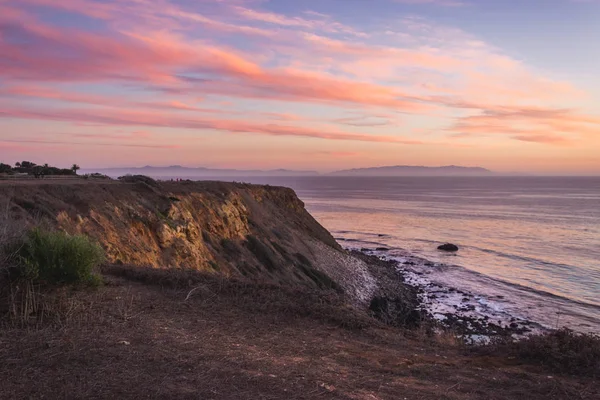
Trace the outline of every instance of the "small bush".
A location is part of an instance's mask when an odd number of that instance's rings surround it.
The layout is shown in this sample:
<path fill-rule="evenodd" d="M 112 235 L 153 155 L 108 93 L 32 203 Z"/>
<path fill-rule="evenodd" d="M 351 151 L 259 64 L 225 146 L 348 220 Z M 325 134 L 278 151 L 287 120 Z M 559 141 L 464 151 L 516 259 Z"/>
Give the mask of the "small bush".
<path fill-rule="evenodd" d="M 158 182 L 154 179 L 144 175 L 127 175 L 119 177 L 118 176 L 118 180 L 125 183 L 143 183 L 149 186 L 153 187 L 157 187 L 159 186 Z"/>
<path fill-rule="evenodd" d="M 15 278 L 32 282 L 38 284 L 74 284 L 78 283 L 95 284 L 99 283 L 99 278 L 92 270 L 104 261 L 104 254 L 102 248 L 85 236 L 79 235 L 71 235 L 61 232 L 48 231 L 38 228 L 33 228 L 24 238 L 22 242 L 14 245 L 11 258 L 13 264 L 11 270 Z"/>
<path fill-rule="evenodd" d="M 500 354 L 515 358 L 522 362 L 540 365 L 554 372 L 575 375 L 582 375 L 600 377 L 600 336 L 589 334 L 580 334 L 565 328 L 547 333 L 515 341 L 504 341 L 476 347 L 475 351 L 491 354 Z"/>
<path fill-rule="evenodd" d="M 222 238 L 224 239 L 221 239 L 220 244 L 224 251 L 224 255 L 228 258 L 237 258 L 239 257 L 241 253 L 240 249 L 234 240 L 226 238 Z"/>

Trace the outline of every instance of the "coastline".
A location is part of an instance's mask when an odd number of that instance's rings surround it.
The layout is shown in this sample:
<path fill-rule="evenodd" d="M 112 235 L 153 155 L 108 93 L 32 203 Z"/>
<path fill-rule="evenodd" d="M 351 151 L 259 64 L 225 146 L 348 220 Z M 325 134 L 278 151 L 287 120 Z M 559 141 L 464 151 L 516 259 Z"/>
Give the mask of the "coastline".
<path fill-rule="evenodd" d="M 567 320 L 566 314 L 557 313 L 555 323 L 544 323 L 523 313 L 515 299 L 507 297 L 506 293 L 487 287 L 471 288 L 463 281 L 453 285 L 451 279 L 438 279 L 457 271 L 477 275 L 460 267 L 431 261 L 402 250 L 402 256 L 397 255 L 398 249 L 356 247 L 357 242 L 344 240 L 338 237 L 337 239 L 347 251 L 356 256 L 373 257 L 391 264 L 403 283 L 415 289 L 419 303 L 418 310 L 428 318 L 451 330 L 469 341 L 476 342 L 487 342 L 491 337 L 502 336 L 510 336 L 517 339 L 532 335 L 547 333 L 564 327 L 573 328 L 567 323 L 560 323 Z M 591 329 L 572 329 L 583 333 L 598 333 L 591 325 Z M 550 294 L 531 292 L 530 295 L 543 297 Z M 570 302 L 570 300 L 556 297 L 551 300 L 562 302 Z M 515 293 L 529 288 L 514 288 Z M 490 279 L 482 276 L 482 279 Z"/>

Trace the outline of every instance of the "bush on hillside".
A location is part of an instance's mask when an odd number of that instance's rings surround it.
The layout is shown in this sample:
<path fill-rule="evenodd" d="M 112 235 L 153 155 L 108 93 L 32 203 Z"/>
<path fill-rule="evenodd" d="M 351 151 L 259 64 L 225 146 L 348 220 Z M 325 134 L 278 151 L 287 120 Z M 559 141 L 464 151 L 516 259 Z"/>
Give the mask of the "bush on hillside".
<path fill-rule="evenodd" d="M 118 176 L 118 180 L 125 183 L 144 183 L 152 187 L 156 187 L 158 186 L 158 182 L 154 179 L 150 177 L 143 175 L 127 175 L 119 177 Z"/>
<path fill-rule="evenodd" d="M 103 262 L 104 256 L 102 248 L 85 236 L 79 235 L 72 235 L 62 232 L 49 231 L 38 228 L 34 228 L 27 233 L 22 240 L 11 245 L 9 268 L 11 279 L 25 280 L 33 283 L 53 285 L 60 284 L 97 283 L 99 278 L 94 274 L 94 268 Z"/>
<path fill-rule="evenodd" d="M 600 377 L 600 336 L 589 334 L 580 334 L 566 328 L 543 334 L 531 336 L 521 340 L 511 341 L 504 341 L 476 347 L 474 351 L 479 352 L 505 355 L 526 363 L 540 365 L 558 373 L 564 373 L 574 375 L 580 375 Z"/>

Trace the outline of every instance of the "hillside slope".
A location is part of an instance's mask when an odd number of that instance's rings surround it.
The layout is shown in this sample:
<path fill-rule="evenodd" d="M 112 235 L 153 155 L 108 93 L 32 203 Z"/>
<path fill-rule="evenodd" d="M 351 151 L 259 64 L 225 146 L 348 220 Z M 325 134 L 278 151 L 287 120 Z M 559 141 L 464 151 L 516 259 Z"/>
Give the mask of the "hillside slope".
<path fill-rule="evenodd" d="M 157 182 L 146 180 L 131 183 L 78 181 L 64 182 L 27 182 L 1 185 L 0 204 L 6 204 L 12 217 L 33 223 L 41 219 L 68 233 L 86 234 L 99 241 L 105 248 L 109 263 L 160 268 L 188 268 L 230 277 L 241 277 L 262 282 L 294 284 L 323 288 L 332 288 L 344 291 L 355 304 L 366 305 L 376 292 L 376 281 L 365 263 L 345 253 L 329 233 L 305 210 L 304 205 L 292 190 L 287 188 L 216 182 Z"/>

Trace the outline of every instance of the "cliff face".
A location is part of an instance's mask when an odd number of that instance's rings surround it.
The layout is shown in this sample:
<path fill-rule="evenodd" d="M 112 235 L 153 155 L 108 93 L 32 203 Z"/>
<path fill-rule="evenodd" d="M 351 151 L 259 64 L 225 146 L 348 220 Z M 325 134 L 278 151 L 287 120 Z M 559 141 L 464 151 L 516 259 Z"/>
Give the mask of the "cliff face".
<path fill-rule="evenodd" d="M 347 255 L 327 231 L 313 219 L 292 190 L 286 188 L 215 182 L 148 182 L 131 183 L 113 182 L 27 182 L 0 186 L 0 204 L 7 204 L 12 217 L 31 223 L 37 220 L 47 220 L 57 228 L 70 233 L 86 234 L 99 241 L 105 249 L 109 262 L 113 263 L 161 268 L 190 268 L 228 276 L 243 276 L 256 280 L 340 288 L 361 304 L 369 301 L 375 285 L 363 262 Z"/>

